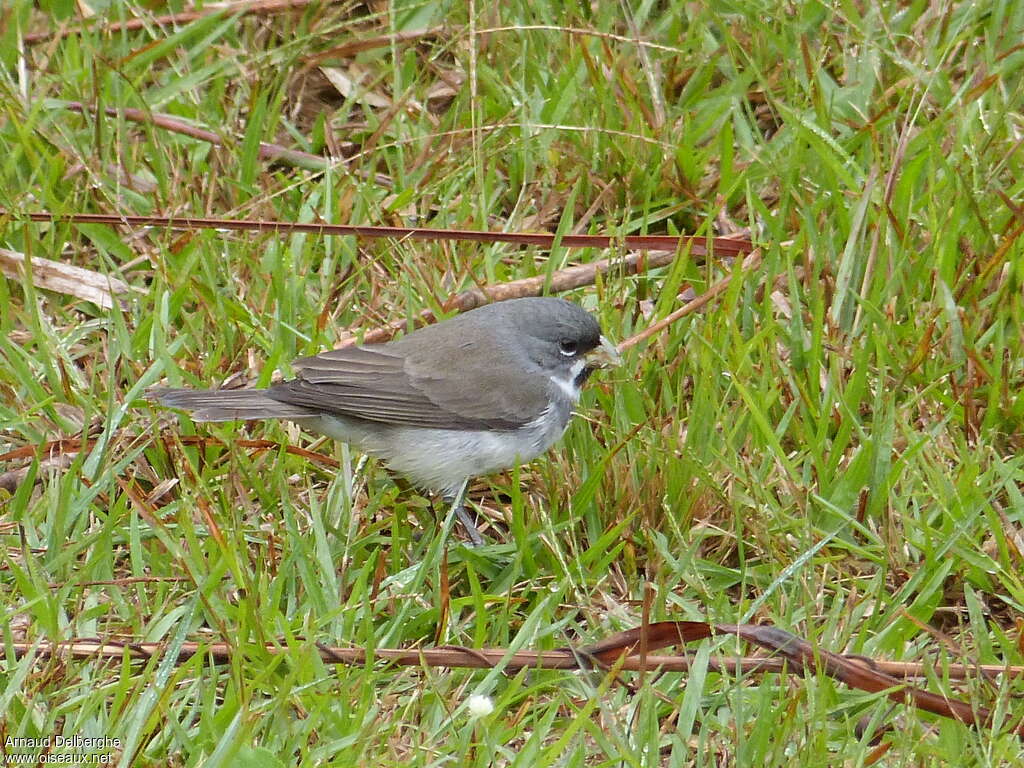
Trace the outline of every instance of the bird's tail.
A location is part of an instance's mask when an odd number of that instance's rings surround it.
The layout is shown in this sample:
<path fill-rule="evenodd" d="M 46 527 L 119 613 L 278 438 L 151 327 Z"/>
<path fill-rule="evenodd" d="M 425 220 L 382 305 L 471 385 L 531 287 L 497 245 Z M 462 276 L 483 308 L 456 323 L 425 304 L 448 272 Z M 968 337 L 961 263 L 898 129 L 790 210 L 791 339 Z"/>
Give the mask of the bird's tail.
<path fill-rule="evenodd" d="M 192 411 L 191 417 L 194 421 L 217 422 L 238 420 L 281 419 L 294 419 L 312 418 L 317 415 L 306 408 L 277 401 L 267 395 L 266 390 L 254 389 L 220 390 L 203 390 L 159 388 L 147 391 L 146 398 L 167 407 Z"/>

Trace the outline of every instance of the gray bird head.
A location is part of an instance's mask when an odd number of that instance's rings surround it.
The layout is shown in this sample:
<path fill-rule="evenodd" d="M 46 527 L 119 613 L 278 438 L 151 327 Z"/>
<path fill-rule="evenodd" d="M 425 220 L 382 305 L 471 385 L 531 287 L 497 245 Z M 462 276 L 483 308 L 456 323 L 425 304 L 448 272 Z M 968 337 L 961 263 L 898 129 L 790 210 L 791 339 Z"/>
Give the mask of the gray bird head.
<path fill-rule="evenodd" d="M 525 298 L 492 304 L 474 311 L 478 313 L 488 312 L 496 322 L 514 330 L 524 355 L 533 363 L 564 381 L 572 381 L 578 388 L 595 369 L 619 364 L 620 360 L 617 350 L 602 336 L 600 327 L 595 318 L 576 304 L 562 299 L 561 298 Z"/>
<path fill-rule="evenodd" d="M 405 352 L 414 348 L 432 357 L 443 354 L 451 363 L 459 363 L 467 357 L 475 358 L 486 366 L 502 366 L 513 364 L 555 378 L 578 389 L 594 370 L 619 364 L 621 360 L 614 346 L 603 337 L 598 322 L 581 307 L 564 299 L 549 297 L 529 297 L 492 303 L 454 317 L 440 324 L 419 329 L 391 345 Z"/>

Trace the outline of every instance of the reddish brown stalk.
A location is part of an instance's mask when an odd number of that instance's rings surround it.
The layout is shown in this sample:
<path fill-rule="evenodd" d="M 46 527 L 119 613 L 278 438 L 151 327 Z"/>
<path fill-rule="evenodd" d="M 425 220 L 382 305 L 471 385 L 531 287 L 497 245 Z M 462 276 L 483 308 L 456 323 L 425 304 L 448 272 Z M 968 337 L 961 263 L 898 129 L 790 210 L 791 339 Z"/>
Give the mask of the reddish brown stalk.
<path fill-rule="evenodd" d="M 773 657 L 717 658 L 709 666 L 716 671 L 739 675 L 755 672 L 787 672 L 803 676 L 824 674 L 860 690 L 883 693 L 893 700 L 979 728 L 990 727 L 993 715 L 988 709 L 906 684 L 900 677 L 927 677 L 930 669 L 920 664 L 893 664 L 827 651 L 777 627 L 761 625 L 731 625 L 689 621 L 661 621 L 617 633 L 591 646 L 575 649 L 512 652 L 502 648 L 473 649 L 454 646 L 413 649 L 374 648 L 371 652 L 361 648 L 317 647 L 324 662 L 359 665 L 381 660 L 404 666 L 464 668 L 541 669 L 572 670 L 597 668 L 624 671 L 688 671 L 694 662 L 686 655 L 654 655 L 650 651 L 722 635 L 733 635 L 770 651 Z M 113 640 L 79 639 L 61 643 L 17 642 L 9 644 L 15 657 L 68 655 L 77 658 L 149 658 L 166 653 L 166 643 L 136 643 Z M 237 650 L 228 643 L 183 643 L 176 653 L 180 662 L 200 653 L 218 664 L 230 661 Z M 950 679 L 970 677 L 986 673 L 1022 676 L 1024 667 L 953 665 L 942 670 Z M 267 644 L 264 649 L 270 656 L 288 652 L 286 645 Z M 1018 723 L 1011 726 L 1009 731 L 1024 739 L 1024 726 Z M 637 654 L 641 645 L 646 649 L 643 656 Z"/>
<path fill-rule="evenodd" d="M 58 30 L 25 34 L 22 39 L 26 45 L 33 45 L 53 40 L 81 34 L 87 31 L 102 32 L 107 34 L 124 31 L 133 31 L 155 26 L 179 26 L 204 18 L 216 15 L 269 15 L 303 9 L 314 3 L 325 6 L 343 1 L 341 0 L 261 0 L 254 2 L 210 4 L 201 11 L 190 11 L 147 18 L 138 18 L 120 22 L 106 22 L 99 20 L 95 23 L 63 28 Z"/>
<path fill-rule="evenodd" d="M 84 442 L 77 438 L 50 441 L 42 446 L 27 445 L 0 455 L 0 463 L 21 459 L 29 459 L 40 455 L 39 469 L 34 478 L 36 483 L 41 482 L 47 472 L 54 471 L 62 472 L 70 467 L 79 452 L 90 448 L 96 443 L 94 438 Z M 338 469 L 340 465 L 334 458 L 296 446 L 286 445 L 270 440 L 240 439 L 230 442 L 234 446 L 250 449 L 257 453 L 270 450 L 283 450 L 288 453 L 333 469 Z M 0 488 L 13 494 L 29 474 L 31 466 L 24 466 L 0 473 Z M 186 445 L 223 445 L 223 442 L 211 437 L 199 436 L 175 435 L 162 437 L 166 445 L 175 442 Z"/>
<path fill-rule="evenodd" d="M 653 251 L 630 254 L 621 258 L 610 258 L 568 267 L 555 271 L 551 276 L 541 275 L 467 290 L 449 297 L 442 306 L 445 312 L 465 312 L 487 303 L 543 294 L 564 292 L 595 283 L 598 276 L 620 269 L 623 275 L 637 274 L 671 264 L 677 257 L 677 251 Z M 361 343 L 379 343 L 389 340 L 398 332 L 409 327 L 406 320 L 398 320 L 366 332 Z M 415 328 L 437 321 L 436 315 L 430 308 L 419 312 L 414 323 Z M 357 342 L 354 336 L 343 341 L 339 346 L 347 346 Z M 714 249 L 721 251 L 719 239 L 714 240 Z M 705 249 L 694 246 L 693 252 L 703 254 Z M 713 297 L 701 301 L 701 306 L 708 300 Z M 632 343 L 624 342 L 627 347 Z"/>
<path fill-rule="evenodd" d="M 749 253 L 754 248 L 749 240 L 729 238 L 711 238 L 683 235 L 630 235 L 620 236 L 567 234 L 561 237 L 550 233 L 524 233 L 414 227 L 400 227 L 288 222 L 282 221 L 148 215 L 78 214 L 59 215 L 46 212 L 19 212 L 0 209 L 0 217 L 19 218 L 45 222 L 83 224 L 105 224 L 113 226 L 142 227 L 148 226 L 182 230 L 213 229 L 283 233 L 309 233 L 313 234 L 441 241 L 501 242 L 550 248 L 556 243 L 564 247 L 620 248 L 640 250 L 665 250 L 674 252 L 689 247 L 694 255 L 705 255 L 711 252 L 721 256 Z"/>
<path fill-rule="evenodd" d="M 454 668 L 492 668 L 507 659 L 506 669 L 579 669 L 587 667 L 568 651 L 519 651 L 512 653 L 502 648 L 469 649 L 450 645 L 438 648 L 408 649 L 375 648 L 370 655 L 365 649 L 318 646 L 325 661 L 348 664 L 364 664 L 369 656 L 403 666 L 438 666 Z M 1014 677 L 1024 677 L 1024 666 L 954 664 L 938 669 L 931 664 L 866 660 L 860 657 L 844 657 L 852 662 L 899 680 L 924 679 L 939 672 L 950 681 L 970 680 L 982 676 L 1008 675 Z M 75 658 L 121 658 L 126 652 L 141 659 L 163 654 L 167 645 L 159 643 L 133 643 L 125 641 L 83 638 L 56 644 L 42 643 L 38 649 L 41 656 L 67 654 Z M 788 660 L 761 656 L 712 657 L 709 667 L 712 671 L 735 675 L 754 673 L 780 673 L 793 668 Z M 620 669 L 625 671 L 687 672 L 694 662 L 689 656 L 648 654 L 645 663 L 636 655 L 627 656 Z M 200 652 L 217 662 L 229 662 L 233 650 L 230 645 L 218 643 L 183 643 L 178 658 L 183 661 Z M 190 577 L 149 577 L 141 579 L 121 579 L 73 584 L 77 587 L 124 586 L 143 581 L 190 582 Z M 32 643 L 14 645 L 14 652 L 21 657 L 32 650 Z M 281 647 L 268 643 L 266 653 L 282 653 Z M 49 586 L 68 586 L 69 582 Z"/>
<path fill-rule="evenodd" d="M 755 250 L 747 257 L 739 270 L 731 273 L 714 284 L 705 292 L 690 301 L 661 320 L 649 326 L 641 332 L 618 344 L 618 350 L 625 350 L 658 333 L 687 315 L 697 312 L 730 287 L 734 278 L 742 278 L 745 274 L 759 266 L 761 262 L 761 250 Z"/>
<path fill-rule="evenodd" d="M 335 47 L 304 57 L 304 62 L 313 64 L 328 59 L 334 59 L 350 57 L 362 51 L 408 42 L 413 42 L 428 37 L 438 36 L 444 32 L 445 28 L 440 25 L 434 27 L 416 30 L 410 30 L 364 38 L 349 40 Z"/>
<path fill-rule="evenodd" d="M 212 131 L 202 128 L 176 117 L 134 108 L 122 108 L 106 107 L 103 112 L 110 117 L 120 117 L 133 122 L 153 125 L 219 146 L 223 146 L 225 142 L 222 136 Z M 332 161 L 327 158 L 298 150 L 291 149 L 277 144 L 262 142 L 259 145 L 259 157 L 264 160 L 280 162 L 313 170 L 324 170 Z M 65 105 L 68 110 L 83 113 L 94 112 L 92 108 L 79 102 L 70 102 Z"/>

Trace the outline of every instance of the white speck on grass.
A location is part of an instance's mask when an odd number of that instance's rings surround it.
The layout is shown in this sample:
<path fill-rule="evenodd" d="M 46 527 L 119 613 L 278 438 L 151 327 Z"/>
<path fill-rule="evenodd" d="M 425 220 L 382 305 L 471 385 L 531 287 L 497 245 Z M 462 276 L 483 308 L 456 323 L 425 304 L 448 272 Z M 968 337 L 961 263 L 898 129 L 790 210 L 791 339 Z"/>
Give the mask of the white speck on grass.
<path fill-rule="evenodd" d="M 494 705 L 490 697 L 478 694 L 474 694 L 468 697 L 467 704 L 469 714 L 471 718 L 478 718 L 486 716 L 490 714 L 494 711 Z"/>

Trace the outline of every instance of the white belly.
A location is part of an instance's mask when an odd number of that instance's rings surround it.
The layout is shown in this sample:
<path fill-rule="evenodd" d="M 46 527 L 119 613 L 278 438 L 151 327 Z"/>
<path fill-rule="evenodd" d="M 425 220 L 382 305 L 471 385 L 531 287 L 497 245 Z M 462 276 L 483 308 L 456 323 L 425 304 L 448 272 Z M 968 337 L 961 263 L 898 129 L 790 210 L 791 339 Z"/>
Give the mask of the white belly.
<path fill-rule="evenodd" d="M 517 431 L 477 431 L 432 429 L 392 426 L 328 416 L 301 420 L 310 428 L 335 439 L 349 443 L 363 452 L 380 457 L 390 469 L 406 477 L 419 487 L 453 496 L 469 478 L 491 474 L 531 460 L 548 450 L 564 433 L 570 413 L 567 407 L 551 409 Z"/>

